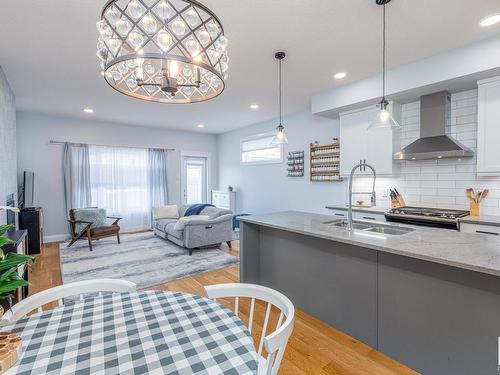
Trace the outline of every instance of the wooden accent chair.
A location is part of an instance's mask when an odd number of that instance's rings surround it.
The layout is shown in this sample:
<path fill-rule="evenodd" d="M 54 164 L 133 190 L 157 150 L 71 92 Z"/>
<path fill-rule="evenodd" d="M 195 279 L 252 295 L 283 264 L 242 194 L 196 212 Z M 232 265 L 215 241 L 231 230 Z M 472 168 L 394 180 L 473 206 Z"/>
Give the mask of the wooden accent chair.
<path fill-rule="evenodd" d="M 118 244 L 120 244 L 120 238 L 119 234 L 120 230 L 118 223 L 122 218 L 118 217 L 106 216 L 106 210 L 95 207 L 79 209 L 70 209 L 69 214 L 70 219 L 68 221 L 70 225 L 72 239 L 67 247 L 72 246 L 77 241 L 81 239 L 87 238 L 90 252 L 93 250 L 92 241 L 107 237 L 116 236 L 117 238 Z M 106 219 L 113 219 L 114 221 L 110 225 L 106 223 Z"/>

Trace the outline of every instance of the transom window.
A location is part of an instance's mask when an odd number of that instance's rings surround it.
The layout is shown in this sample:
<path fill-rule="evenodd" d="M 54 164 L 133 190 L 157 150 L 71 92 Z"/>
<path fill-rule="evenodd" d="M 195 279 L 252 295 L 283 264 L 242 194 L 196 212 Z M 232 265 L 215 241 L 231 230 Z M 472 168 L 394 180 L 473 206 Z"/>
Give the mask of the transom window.
<path fill-rule="evenodd" d="M 274 135 L 273 133 L 266 133 L 241 139 L 241 164 L 257 164 L 280 163 L 283 161 L 283 145 L 270 145 Z"/>

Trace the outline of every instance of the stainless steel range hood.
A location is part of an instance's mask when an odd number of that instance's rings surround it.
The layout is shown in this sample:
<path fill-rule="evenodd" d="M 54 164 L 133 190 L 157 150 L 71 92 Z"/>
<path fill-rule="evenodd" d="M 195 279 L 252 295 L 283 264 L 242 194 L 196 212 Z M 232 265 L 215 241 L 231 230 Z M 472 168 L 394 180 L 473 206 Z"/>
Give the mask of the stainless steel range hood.
<path fill-rule="evenodd" d="M 474 155 L 473 151 L 451 137 L 445 134 L 447 124 L 450 120 L 451 108 L 450 93 L 443 91 L 421 97 L 420 130 L 420 138 L 415 141 L 394 154 L 394 159 L 403 160 L 418 160 L 429 159 L 452 158 L 470 157 Z"/>

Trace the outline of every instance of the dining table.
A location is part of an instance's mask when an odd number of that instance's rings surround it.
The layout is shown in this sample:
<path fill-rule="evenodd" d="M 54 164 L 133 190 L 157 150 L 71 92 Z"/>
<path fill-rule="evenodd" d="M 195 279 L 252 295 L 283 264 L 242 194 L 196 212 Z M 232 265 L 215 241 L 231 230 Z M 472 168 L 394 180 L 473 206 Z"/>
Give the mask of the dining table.
<path fill-rule="evenodd" d="M 250 333 L 241 320 L 231 310 L 212 300 L 199 296 L 180 292 L 158 291 L 138 291 L 140 292 L 106 294 L 90 296 L 83 299 L 65 300 L 61 306 L 25 317 L 1 330 L 15 332 L 22 338 L 22 354 L 18 361 L 5 373 L 22 375 L 89 374 L 118 374 L 122 375 L 151 374 L 167 374 L 190 375 L 195 374 L 254 375 L 257 371 L 257 356 L 254 343 Z"/>

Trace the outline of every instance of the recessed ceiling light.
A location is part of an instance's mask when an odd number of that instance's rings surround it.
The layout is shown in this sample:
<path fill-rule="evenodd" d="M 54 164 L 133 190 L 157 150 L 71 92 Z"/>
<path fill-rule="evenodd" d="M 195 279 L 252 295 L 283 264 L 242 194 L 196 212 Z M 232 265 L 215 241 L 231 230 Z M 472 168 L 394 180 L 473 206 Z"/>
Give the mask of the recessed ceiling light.
<path fill-rule="evenodd" d="M 205 128 L 205 125 L 203 124 L 198 124 L 197 127 L 200 128 Z"/>
<path fill-rule="evenodd" d="M 90 108 L 85 108 L 84 107 L 83 112 L 87 113 L 91 114 L 89 113 L 94 113 L 94 110 Z"/>
<path fill-rule="evenodd" d="M 494 25 L 500 22 L 500 14 L 493 14 L 495 15 L 491 15 L 484 18 L 480 21 L 480 26 L 485 27 Z"/>
<path fill-rule="evenodd" d="M 343 72 L 339 72 L 335 74 L 334 77 L 335 79 L 339 80 L 345 78 L 347 75 L 347 73 Z"/>
<path fill-rule="evenodd" d="M 252 104 L 251 103 L 250 108 L 256 110 L 254 109 L 259 109 L 259 105 L 257 104 Z"/>

